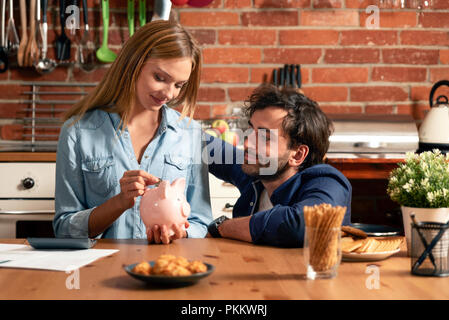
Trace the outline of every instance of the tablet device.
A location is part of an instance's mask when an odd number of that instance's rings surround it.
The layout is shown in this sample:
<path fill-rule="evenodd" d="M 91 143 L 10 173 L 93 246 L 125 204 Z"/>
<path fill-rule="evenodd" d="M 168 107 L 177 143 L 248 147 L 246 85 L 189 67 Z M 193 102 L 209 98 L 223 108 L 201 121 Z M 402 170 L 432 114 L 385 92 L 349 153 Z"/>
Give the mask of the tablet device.
<path fill-rule="evenodd" d="M 87 249 L 91 248 L 95 245 L 96 241 L 95 239 L 85 238 L 27 238 L 27 240 L 32 247 L 36 249 Z"/>

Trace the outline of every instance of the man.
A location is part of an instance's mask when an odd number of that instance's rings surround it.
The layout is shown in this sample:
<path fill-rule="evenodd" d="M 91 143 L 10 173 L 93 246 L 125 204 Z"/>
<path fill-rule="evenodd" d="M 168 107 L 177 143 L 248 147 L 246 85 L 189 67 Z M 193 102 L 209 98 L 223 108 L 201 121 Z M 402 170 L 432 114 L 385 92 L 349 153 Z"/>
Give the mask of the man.
<path fill-rule="evenodd" d="M 343 174 L 333 167 L 323 163 L 329 144 L 329 137 L 332 132 L 332 124 L 316 103 L 292 89 L 280 90 L 272 85 L 263 85 L 255 90 L 249 99 L 246 109 L 252 133 L 245 138 L 243 153 L 229 144 L 217 139 L 210 138 L 208 146 L 209 171 L 219 178 L 236 186 L 241 194 L 233 209 L 233 219 L 228 219 L 223 215 L 209 224 L 209 236 L 236 239 L 255 243 L 286 247 L 302 247 L 305 227 L 303 211 L 303 207 L 324 203 L 328 203 L 334 206 L 345 206 L 347 210 L 343 222 L 344 226 L 350 223 L 351 196 L 352 190 L 350 183 Z M 229 154 L 233 156 L 230 164 Z M 217 154 L 222 161 L 217 161 Z M 277 164 L 273 171 L 273 163 Z M 239 157 L 245 161 L 238 161 Z"/>

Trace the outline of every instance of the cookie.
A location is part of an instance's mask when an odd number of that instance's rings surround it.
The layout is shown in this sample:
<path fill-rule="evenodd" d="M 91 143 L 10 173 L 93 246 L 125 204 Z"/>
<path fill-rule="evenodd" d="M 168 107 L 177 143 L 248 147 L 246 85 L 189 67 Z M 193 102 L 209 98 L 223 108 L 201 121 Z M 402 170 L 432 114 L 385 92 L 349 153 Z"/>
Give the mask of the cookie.
<path fill-rule="evenodd" d="M 342 226 L 341 229 L 344 232 L 356 238 L 360 238 L 363 239 L 367 238 L 367 234 L 362 230 L 349 226 Z"/>

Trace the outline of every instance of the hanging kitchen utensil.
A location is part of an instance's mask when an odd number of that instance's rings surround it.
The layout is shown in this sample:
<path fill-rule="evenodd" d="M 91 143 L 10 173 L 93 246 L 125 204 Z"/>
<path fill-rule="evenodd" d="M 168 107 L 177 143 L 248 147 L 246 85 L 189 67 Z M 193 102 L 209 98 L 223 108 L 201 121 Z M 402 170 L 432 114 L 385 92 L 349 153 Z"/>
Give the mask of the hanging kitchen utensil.
<path fill-rule="evenodd" d="M 139 21 L 140 27 L 144 26 L 146 23 L 146 0 L 139 0 Z"/>
<path fill-rule="evenodd" d="M 134 14 L 135 16 L 134 7 L 134 0 L 128 0 L 127 9 L 127 16 L 128 22 L 129 36 L 132 37 L 134 33 Z"/>
<path fill-rule="evenodd" d="M 7 29 L 6 33 L 7 41 L 8 54 L 16 54 L 20 44 L 20 42 L 14 21 L 13 12 L 14 7 L 13 4 L 13 0 L 9 0 L 9 17 Z"/>
<path fill-rule="evenodd" d="M 301 70 L 300 65 L 296 65 L 295 67 L 296 71 L 296 78 L 297 88 L 300 89 L 302 85 L 302 81 Z"/>
<path fill-rule="evenodd" d="M 95 67 L 95 47 L 93 42 L 90 38 L 89 34 L 88 11 L 87 0 L 83 0 L 83 8 L 84 30 L 83 35 L 80 41 L 78 48 L 78 57 L 81 69 L 85 71 L 92 71 Z"/>
<path fill-rule="evenodd" d="M 434 84 L 431 90 L 429 98 L 430 109 L 423 121 L 419 129 L 419 147 L 418 152 L 430 151 L 434 149 L 438 149 L 443 153 L 449 153 L 449 100 L 447 96 L 443 95 L 438 96 L 434 105 L 433 97 L 436 91 L 441 85 L 449 86 L 449 80 L 441 80 Z"/>
<path fill-rule="evenodd" d="M 276 88 L 278 85 L 278 71 L 279 70 L 275 69 L 273 71 L 273 84 Z"/>
<path fill-rule="evenodd" d="M 151 21 L 160 20 L 169 20 L 172 3 L 170 0 L 155 0 L 154 4 L 154 8 L 153 15 Z"/>
<path fill-rule="evenodd" d="M 116 58 L 117 57 L 115 53 L 108 48 L 108 37 L 109 15 L 109 1 L 107 0 L 102 0 L 102 7 L 103 29 L 103 41 L 102 45 L 96 52 L 97 59 L 102 62 L 109 63 L 113 62 Z"/>
<path fill-rule="evenodd" d="M 61 61 L 68 60 L 70 59 L 70 49 L 71 43 L 65 32 L 65 0 L 61 0 L 59 1 L 60 9 L 59 13 L 61 29 L 61 33 L 55 42 L 56 54 L 57 59 Z"/>
<path fill-rule="evenodd" d="M 8 62 L 7 49 L 5 46 L 5 24 L 6 4 L 6 0 L 0 0 L 2 1 L 1 14 L 1 37 L 0 58 L 0 73 L 4 73 L 8 68 Z"/>
<path fill-rule="evenodd" d="M 55 61 L 51 59 L 47 58 L 48 45 L 47 40 L 48 29 L 47 18 L 47 10 L 48 0 L 39 0 L 42 1 L 42 53 L 41 58 L 35 67 L 37 72 L 42 74 L 46 74 L 51 72 L 55 69 L 57 65 Z"/>
<path fill-rule="evenodd" d="M 190 6 L 195 7 L 203 7 L 208 5 L 214 1 L 212 0 L 190 0 L 186 3 Z"/>
<path fill-rule="evenodd" d="M 39 58 L 39 50 L 37 45 L 36 36 L 36 17 L 37 13 L 36 9 L 36 0 L 30 0 L 30 13 L 29 17 L 30 23 L 30 32 L 27 46 L 25 51 L 24 60 L 26 66 L 32 66 L 36 64 Z"/>
<path fill-rule="evenodd" d="M 26 47 L 28 40 L 27 27 L 26 6 L 26 1 L 24 0 L 20 0 L 20 9 L 21 29 L 22 29 L 21 33 L 21 37 L 17 56 L 18 66 L 25 66 L 24 63 L 24 58 Z"/>
<path fill-rule="evenodd" d="M 285 79 L 284 88 L 288 87 L 290 84 L 290 78 L 289 65 L 287 64 L 285 64 L 283 70 Z"/>

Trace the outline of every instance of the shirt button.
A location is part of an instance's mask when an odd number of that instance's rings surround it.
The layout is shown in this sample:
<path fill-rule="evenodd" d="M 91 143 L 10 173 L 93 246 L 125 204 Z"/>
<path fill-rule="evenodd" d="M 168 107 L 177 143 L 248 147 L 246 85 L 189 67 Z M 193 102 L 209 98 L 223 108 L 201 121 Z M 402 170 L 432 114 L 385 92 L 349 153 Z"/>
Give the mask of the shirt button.
<path fill-rule="evenodd" d="M 145 159 L 149 159 L 148 158 L 147 154 L 146 156 L 144 156 Z"/>
<path fill-rule="evenodd" d="M 250 202 L 250 206 L 253 206 L 253 202 Z"/>

